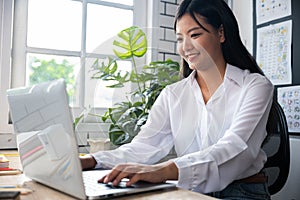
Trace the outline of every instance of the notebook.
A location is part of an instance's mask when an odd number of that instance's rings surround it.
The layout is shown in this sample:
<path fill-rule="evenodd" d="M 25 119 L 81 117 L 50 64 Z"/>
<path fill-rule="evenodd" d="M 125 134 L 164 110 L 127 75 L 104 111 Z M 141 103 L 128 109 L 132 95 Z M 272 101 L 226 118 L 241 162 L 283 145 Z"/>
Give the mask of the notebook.
<path fill-rule="evenodd" d="M 139 182 L 130 187 L 125 187 L 126 179 L 122 180 L 119 186 L 114 187 L 110 184 L 97 183 L 97 180 L 107 174 L 110 170 L 98 170 L 82 171 L 78 153 L 78 146 L 73 127 L 73 122 L 68 102 L 68 96 L 66 90 L 66 85 L 63 79 L 60 79 L 39 84 L 30 87 L 26 87 L 11 89 L 7 91 L 7 95 L 10 109 L 11 118 L 15 132 L 17 135 L 17 143 L 24 174 L 31 179 L 80 199 L 102 199 L 155 190 L 176 187 L 175 183 L 169 182 L 158 184 L 153 184 L 145 182 Z"/>

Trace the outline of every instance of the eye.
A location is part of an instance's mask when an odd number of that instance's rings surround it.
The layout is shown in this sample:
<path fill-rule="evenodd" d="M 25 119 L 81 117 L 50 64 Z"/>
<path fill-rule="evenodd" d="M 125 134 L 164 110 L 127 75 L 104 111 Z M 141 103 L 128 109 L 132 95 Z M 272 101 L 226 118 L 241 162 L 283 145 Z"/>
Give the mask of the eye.
<path fill-rule="evenodd" d="M 201 33 L 193 33 L 192 35 L 191 33 L 191 38 L 196 38 L 200 36 L 201 35 L 203 34 Z"/>
<path fill-rule="evenodd" d="M 176 41 L 177 39 L 177 43 L 178 41 L 179 43 L 183 41 L 183 39 L 181 37 L 177 37 Z"/>

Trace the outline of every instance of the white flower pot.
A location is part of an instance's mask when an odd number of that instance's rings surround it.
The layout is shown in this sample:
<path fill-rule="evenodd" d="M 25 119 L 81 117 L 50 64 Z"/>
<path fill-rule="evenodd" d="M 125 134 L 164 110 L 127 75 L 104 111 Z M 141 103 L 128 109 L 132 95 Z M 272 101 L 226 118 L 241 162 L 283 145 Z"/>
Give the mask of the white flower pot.
<path fill-rule="evenodd" d="M 109 150 L 110 148 L 110 140 L 107 138 L 95 138 L 93 139 L 89 139 L 87 140 L 90 146 L 90 153 L 94 153 L 100 151 Z"/>

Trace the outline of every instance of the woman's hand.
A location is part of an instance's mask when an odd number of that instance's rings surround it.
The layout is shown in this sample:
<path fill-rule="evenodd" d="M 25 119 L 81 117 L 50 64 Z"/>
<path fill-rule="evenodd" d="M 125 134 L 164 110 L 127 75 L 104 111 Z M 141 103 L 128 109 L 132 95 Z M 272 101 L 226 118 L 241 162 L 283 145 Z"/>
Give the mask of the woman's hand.
<path fill-rule="evenodd" d="M 145 181 L 153 183 L 159 183 L 164 182 L 167 180 L 177 180 L 178 178 L 178 169 L 174 162 L 170 161 L 154 165 L 130 164 L 120 164 L 113 168 L 110 173 L 98 180 L 98 182 L 104 183 L 108 184 L 106 183 L 112 182 L 113 186 L 117 186 L 123 178 L 128 178 L 129 180 L 126 184 L 126 186 L 130 186 L 138 181 Z"/>
<path fill-rule="evenodd" d="M 97 163 L 93 156 L 89 155 L 84 155 L 86 156 L 82 156 L 78 157 L 80 158 L 81 165 L 83 170 L 87 169 L 91 169 L 95 167 Z"/>

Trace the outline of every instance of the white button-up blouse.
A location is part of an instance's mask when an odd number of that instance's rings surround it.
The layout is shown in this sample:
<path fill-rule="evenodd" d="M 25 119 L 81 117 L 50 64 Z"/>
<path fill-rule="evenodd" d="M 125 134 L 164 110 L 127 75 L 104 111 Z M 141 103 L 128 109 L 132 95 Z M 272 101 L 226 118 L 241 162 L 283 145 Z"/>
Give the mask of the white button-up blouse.
<path fill-rule="evenodd" d="M 93 155 L 98 163 L 96 167 L 112 167 L 117 164 L 127 162 L 132 162 L 152 164 L 158 161 L 168 154 L 173 145 L 178 157 L 173 160 L 178 168 L 179 172 L 178 186 L 187 189 L 204 193 L 222 190 L 233 181 L 253 175 L 261 170 L 266 160 L 266 154 L 261 150 L 261 145 L 266 135 L 266 125 L 273 97 L 273 84 L 265 77 L 227 64 L 224 81 L 205 105 L 200 88 L 195 78 L 195 71 L 188 77 L 174 84 L 167 86 L 160 94 L 152 108 L 146 124 L 142 127 L 140 132 L 131 143 L 122 146 L 115 150 L 98 152 Z"/>

